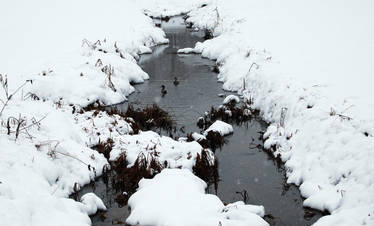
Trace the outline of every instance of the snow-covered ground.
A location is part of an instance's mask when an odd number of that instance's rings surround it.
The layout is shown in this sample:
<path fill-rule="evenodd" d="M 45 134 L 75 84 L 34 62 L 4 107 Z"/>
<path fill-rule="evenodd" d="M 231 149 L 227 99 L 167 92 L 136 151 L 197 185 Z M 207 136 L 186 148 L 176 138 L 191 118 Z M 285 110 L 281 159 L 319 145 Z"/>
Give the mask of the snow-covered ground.
<path fill-rule="evenodd" d="M 306 199 L 303 205 L 322 210 L 328 210 L 331 214 L 320 219 L 315 225 L 374 225 L 374 170 L 372 162 L 374 161 L 374 92 L 372 88 L 374 68 L 372 57 L 374 49 L 373 2 L 368 0 L 358 1 L 349 0 L 313 1 L 298 1 L 294 0 L 276 1 L 248 1 L 242 0 L 232 1 L 214 0 L 207 6 L 190 12 L 187 22 L 193 23 L 195 28 L 212 30 L 216 38 L 178 52 L 181 53 L 200 53 L 205 57 L 216 60 L 220 67 L 219 81 L 223 82 L 223 87 L 228 90 L 237 91 L 253 102 L 253 106 L 261 111 L 263 118 L 271 124 L 264 136 L 267 140 L 265 144 L 274 151 L 274 155 L 280 154 L 286 166 L 288 182 L 300 185 L 300 191 Z M 159 6 L 165 7 L 164 11 L 171 11 L 172 4 L 166 5 L 170 0 L 159 0 Z"/>

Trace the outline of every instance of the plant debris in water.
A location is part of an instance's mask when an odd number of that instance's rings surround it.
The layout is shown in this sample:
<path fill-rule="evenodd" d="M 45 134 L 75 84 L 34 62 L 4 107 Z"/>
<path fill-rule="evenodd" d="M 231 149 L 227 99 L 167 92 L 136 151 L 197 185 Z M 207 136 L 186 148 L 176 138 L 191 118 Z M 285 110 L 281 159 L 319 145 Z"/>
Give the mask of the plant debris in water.
<path fill-rule="evenodd" d="M 200 178 L 205 181 L 208 185 L 209 186 L 213 184 L 215 188 L 217 194 L 219 178 L 218 167 L 218 159 L 214 157 L 213 158 L 207 150 L 202 150 L 201 155 L 197 153 L 197 156 L 195 164 L 193 168 L 193 173 Z"/>
<path fill-rule="evenodd" d="M 113 164 L 116 175 L 113 179 L 113 184 L 116 191 L 121 191 L 121 194 L 117 196 L 116 200 L 121 206 L 126 205 L 129 197 L 135 192 L 138 187 L 139 181 L 143 178 L 151 179 L 163 169 L 163 167 L 152 155 L 150 160 L 145 157 L 144 154 L 139 155 L 135 162 L 133 166 L 128 167 L 128 163 L 126 159 L 126 155 L 122 154 L 120 158 L 116 161 Z"/>
<path fill-rule="evenodd" d="M 206 139 L 201 139 L 196 141 L 204 148 L 207 149 L 210 148 L 214 153 L 218 148 L 222 148 L 222 147 L 226 142 L 224 136 L 222 136 L 219 132 L 215 131 L 209 131 L 207 135 L 206 134 Z M 192 136 L 192 133 L 188 133 L 190 134 L 187 134 L 187 142 L 194 141 L 194 140 Z"/>
<path fill-rule="evenodd" d="M 153 128 L 160 128 L 165 129 L 169 131 L 171 130 L 173 125 L 173 121 L 169 114 L 158 106 L 159 105 L 153 104 L 152 106 L 148 106 L 142 110 L 140 109 L 135 110 L 130 104 L 125 114 L 126 117 L 130 117 L 139 125 L 141 129 L 149 130 Z"/>
<path fill-rule="evenodd" d="M 212 106 L 209 112 L 205 112 L 204 116 L 200 117 L 197 122 L 197 125 L 200 129 L 205 130 L 217 120 L 221 120 L 227 123 L 235 123 L 240 126 L 242 123 L 253 119 L 258 113 L 258 111 L 254 110 L 249 107 L 250 103 L 246 103 L 240 106 L 237 106 L 235 101 L 230 102 L 220 106 L 216 108 Z"/>

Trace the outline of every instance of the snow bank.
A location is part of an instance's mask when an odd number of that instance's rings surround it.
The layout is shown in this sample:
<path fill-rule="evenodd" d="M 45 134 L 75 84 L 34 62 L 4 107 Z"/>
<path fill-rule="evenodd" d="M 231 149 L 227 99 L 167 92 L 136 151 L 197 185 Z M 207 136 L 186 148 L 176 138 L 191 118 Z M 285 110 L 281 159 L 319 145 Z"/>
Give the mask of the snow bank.
<path fill-rule="evenodd" d="M 18 96 L 14 96 L 15 100 L 4 110 L 1 119 L 4 124 L 10 118 L 10 135 L 7 135 L 8 130 L 5 126 L 0 126 L 0 143 L 2 156 L 0 160 L 0 205 L 1 225 L 64 225 L 74 222 L 78 225 L 90 225 L 90 220 L 87 215 L 89 211 L 80 204 L 68 198 L 69 194 L 101 174 L 103 166 L 107 163 L 106 159 L 100 154 L 87 147 L 85 133 L 82 128 L 72 116 L 70 107 L 62 108 L 58 110 L 51 102 L 29 101 L 16 102 Z M 15 130 L 18 125 L 12 117 L 24 121 L 17 138 Z"/>
<path fill-rule="evenodd" d="M 179 54 L 198 54 L 202 53 L 195 48 L 182 48 L 184 49 L 180 49 L 176 52 Z"/>
<path fill-rule="evenodd" d="M 230 225 L 235 226 L 246 225 L 268 225 L 262 218 L 264 215 L 264 208 L 260 206 L 245 205 L 242 201 L 225 206 L 217 196 L 209 194 L 205 194 L 206 183 L 194 175 L 188 169 L 166 169 L 152 179 L 142 179 L 139 183 L 139 190 L 129 198 L 129 204 L 132 212 L 125 222 L 132 225 L 140 224 L 141 225 L 170 226 L 176 225 L 185 226 L 205 226 Z"/>
<path fill-rule="evenodd" d="M 220 120 L 216 120 L 206 131 L 205 129 L 204 136 L 206 136 L 210 130 L 211 131 L 212 131 L 220 133 L 222 137 L 223 136 L 228 135 L 228 134 L 233 133 L 233 127 L 231 125 Z"/>
<path fill-rule="evenodd" d="M 75 1 L 71 0 L 63 1 L 57 1 L 39 0 L 31 2 L 26 0 L 0 2 L 0 8 L 8 9 L 0 16 L 0 20 L 7 23 L 0 23 L 0 30 L 2 30 L 2 40 L 0 44 L 0 73 L 9 75 L 12 84 L 17 84 L 26 79 L 34 79 L 33 84 L 29 91 L 42 98 L 58 101 L 62 97 L 67 103 L 85 105 L 97 100 L 110 104 L 126 100 L 126 96 L 135 90 L 129 83 L 138 83 L 148 79 L 148 75 L 140 69 L 136 62 L 140 54 L 152 52 L 149 47 L 162 43 L 168 42 L 163 31 L 159 28 L 155 27 L 151 19 L 142 14 L 140 9 L 129 0 L 120 1 L 112 0 L 107 1 L 97 0 L 91 1 L 87 0 Z"/>
<path fill-rule="evenodd" d="M 234 95 L 229 95 L 223 100 L 223 104 L 227 104 L 231 102 L 239 103 L 240 102 L 240 98 L 238 96 Z"/>
<path fill-rule="evenodd" d="M 88 193 L 84 195 L 83 195 L 80 200 L 85 206 L 87 210 L 86 210 L 88 215 L 96 214 L 97 210 L 106 210 L 106 208 L 102 200 L 99 198 L 93 193 Z"/>
<path fill-rule="evenodd" d="M 160 163 L 164 165 L 166 161 L 169 168 L 185 168 L 191 170 L 195 163 L 197 155 L 200 154 L 203 149 L 197 142 L 190 142 L 176 141 L 169 137 L 162 136 L 152 131 L 146 131 L 136 135 L 126 135 L 119 137 L 118 145 L 115 146 L 110 154 L 110 160 L 116 160 L 122 153 L 126 153 L 126 159 L 128 162 L 128 167 L 132 166 L 140 155 L 144 155 L 148 159 L 155 158 Z"/>
<path fill-rule="evenodd" d="M 189 12 L 208 3 L 209 2 L 211 2 L 211 0 L 191 0 L 187 1 L 173 0 L 137 0 L 137 3 L 140 4 L 146 14 L 153 17 L 158 18 L 174 16 L 184 14 Z"/>

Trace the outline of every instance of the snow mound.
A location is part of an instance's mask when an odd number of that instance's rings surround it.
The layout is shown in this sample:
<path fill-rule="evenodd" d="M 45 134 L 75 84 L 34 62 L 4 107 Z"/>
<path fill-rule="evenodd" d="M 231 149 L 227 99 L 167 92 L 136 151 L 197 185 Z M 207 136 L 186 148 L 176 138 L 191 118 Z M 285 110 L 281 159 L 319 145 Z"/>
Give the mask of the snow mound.
<path fill-rule="evenodd" d="M 88 183 L 96 177 L 101 175 L 103 166 L 108 163 L 104 156 L 86 146 L 87 137 L 79 121 L 74 119 L 71 107 L 58 107 L 50 102 L 26 100 L 20 101 L 17 94 L 5 109 L 1 117 L 2 121 L 12 117 L 21 117 L 29 128 L 21 131 L 16 139 L 15 129 L 17 125 L 10 124 L 12 133 L 8 136 L 6 127 L 0 127 L 0 143 L 2 155 L 0 159 L 0 215 L 2 216 L 1 225 L 68 225 L 73 222 L 77 225 L 90 225 L 90 220 L 87 214 L 87 209 L 83 208 L 81 203 L 76 202 L 67 196 L 80 187 Z M 40 123 L 31 126 L 34 121 L 40 121 Z M 82 115 L 76 115 L 77 119 Z"/>
<path fill-rule="evenodd" d="M 183 48 L 185 49 L 180 49 L 176 52 L 179 54 L 198 54 L 202 53 L 195 48 Z"/>
<path fill-rule="evenodd" d="M 196 132 L 192 133 L 192 138 L 196 141 L 201 141 L 206 139 L 206 137 L 205 136 L 200 134 Z"/>
<path fill-rule="evenodd" d="M 222 137 L 223 136 L 228 135 L 228 134 L 233 133 L 233 127 L 231 125 L 220 120 L 218 120 L 212 124 L 206 131 L 205 129 L 204 136 L 206 136 L 210 130 L 211 131 L 212 131 L 220 133 Z"/>
<path fill-rule="evenodd" d="M 162 136 L 152 131 L 143 131 L 136 135 L 126 135 L 119 137 L 118 145 L 115 146 L 110 154 L 110 160 L 116 160 L 124 152 L 130 168 L 135 162 L 138 157 L 142 155 L 148 159 L 154 158 L 164 165 L 166 161 L 169 168 L 186 168 L 191 170 L 195 163 L 197 155 L 200 154 L 203 149 L 199 143 L 195 142 L 176 141 L 169 137 Z"/>
<path fill-rule="evenodd" d="M 86 210 L 88 215 L 92 215 L 96 213 L 99 210 L 106 210 L 106 206 L 104 204 L 102 200 L 93 193 L 87 193 L 81 197 L 81 203 L 85 205 L 84 206 Z"/>
<path fill-rule="evenodd" d="M 139 183 L 139 188 L 137 192 L 131 196 L 128 203 L 132 210 L 130 215 L 126 221 L 129 224 L 134 225 L 138 224 L 143 225 L 166 226 L 207 226 L 228 225 L 226 226 L 269 225 L 260 217 L 264 216 L 264 208 L 260 206 L 245 205 L 244 203 L 240 202 L 235 203 L 225 206 L 217 196 L 209 194 L 205 194 L 206 183 L 194 175 L 189 170 L 183 169 L 166 169 L 152 179 L 142 179 Z"/>
<path fill-rule="evenodd" d="M 223 104 L 227 104 L 231 102 L 239 103 L 240 102 L 240 98 L 238 96 L 234 95 L 229 95 L 223 100 Z"/>

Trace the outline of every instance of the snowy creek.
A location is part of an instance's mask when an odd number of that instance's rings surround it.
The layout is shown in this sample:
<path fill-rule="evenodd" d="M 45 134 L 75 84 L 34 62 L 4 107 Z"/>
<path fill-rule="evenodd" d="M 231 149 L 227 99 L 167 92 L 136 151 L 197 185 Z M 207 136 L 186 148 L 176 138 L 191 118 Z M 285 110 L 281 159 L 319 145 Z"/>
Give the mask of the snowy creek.
<path fill-rule="evenodd" d="M 146 54 L 141 56 L 139 63 L 143 70 L 149 74 L 150 79 L 141 84 L 134 85 L 137 91 L 129 96 L 128 101 L 115 107 L 125 111 L 130 103 L 137 108 L 143 108 L 149 105 L 156 104 L 169 113 L 175 122 L 177 127 L 172 136 L 185 137 L 187 133 L 200 131 L 196 124 L 197 118 L 201 116 L 213 106 L 218 107 L 223 101 L 222 97 L 231 93 L 222 90 L 222 84 L 217 82 L 217 74 L 214 70 L 215 63 L 196 54 L 181 55 L 175 54 L 179 48 L 194 47 L 196 42 L 204 40 L 204 33 L 186 28 L 182 17 L 173 17 L 168 21 L 158 21 L 170 40 L 169 44 L 155 47 L 152 54 Z M 226 142 L 223 147 L 215 152 L 219 162 L 219 181 L 217 186 L 209 185 L 207 192 L 218 195 L 223 202 L 231 202 L 243 200 L 251 204 L 264 205 L 266 214 L 265 219 L 271 225 L 297 226 L 310 225 L 323 215 L 319 211 L 303 208 L 302 204 L 303 200 L 297 187 L 293 185 L 286 184 L 285 171 L 282 165 L 278 163 L 258 146 L 263 144 L 261 137 L 268 124 L 257 117 L 252 120 L 241 125 L 233 125 L 234 133 L 226 137 Z M 93 225 L 125 225 L 125 221 L 131 210 L 126 206 L 119 206 L 115 199 L 118 194 L 111 186 L 110 179 L 108 184 L 103 183 L 102 178 L 98 178 L 94 186 L 90 185 L 85 186 L 79 193 L 79 197 L 88 192 L 93 192 L 103 200 L 108 209 L 104 216 L 101 212 L 91 217 Z M 165 86 L 166 94 L 162 95 L 161 86 Z M 174 81 L 178 81 L 177 86 Z"/>

